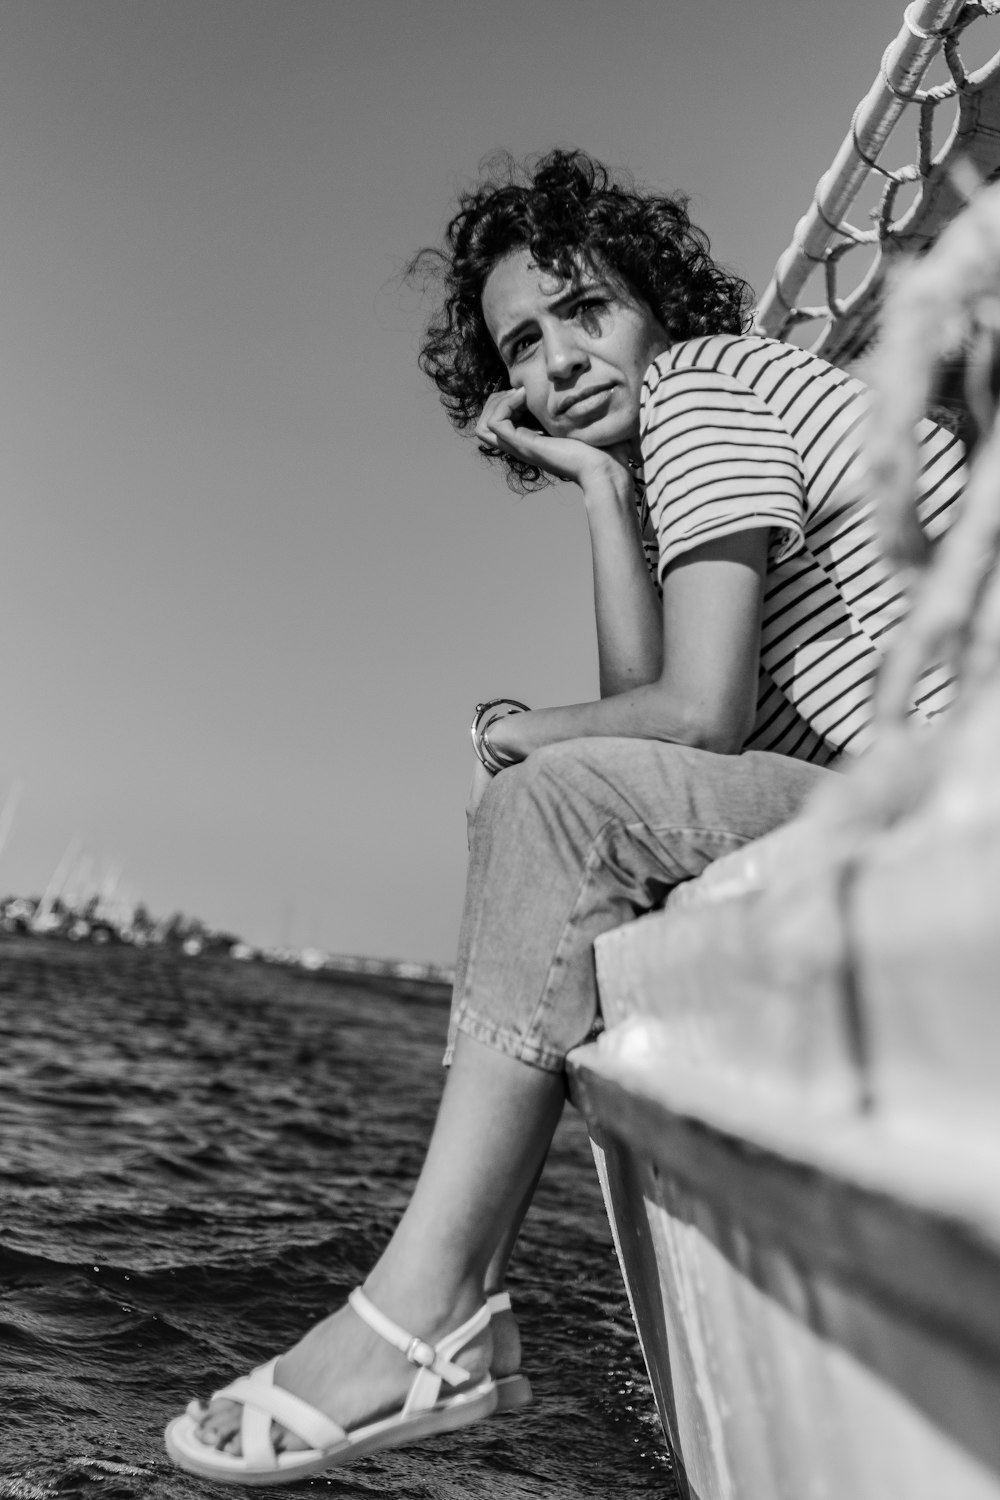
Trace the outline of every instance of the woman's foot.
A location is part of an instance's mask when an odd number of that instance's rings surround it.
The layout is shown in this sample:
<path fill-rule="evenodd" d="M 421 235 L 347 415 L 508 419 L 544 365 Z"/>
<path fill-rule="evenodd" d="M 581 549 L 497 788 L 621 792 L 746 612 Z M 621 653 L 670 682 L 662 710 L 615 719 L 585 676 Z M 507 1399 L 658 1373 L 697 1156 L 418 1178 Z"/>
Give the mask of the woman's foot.
<path fill-rule="evenodd" d="M 348 1431 L 400 1409 L 417 1372 L 417 1367 L 375 1332 L 347 1305 L 315 1326 L 278 1362 L 274 1383 L 300 1397 Z M 235 1455 L 240 1455 L 241 1403 L 218 1399 L 188 1408 L 197 1421 L 200 1440 L 208 1446 Z M 373 1302 L 402 1325 L 432 1344 L 460 1325 L 476 1311 L 475 1293 L 432 1324 L 416 1315 L 406 1318 L 404 1311 L 368 1287 Z M 477 1384 L 488 1373 L 493 1350 L 490 1326 L 472 1338 L 454 1358 L 470 1375 L 469 1385 Z M 277 1453 L 305 1449 L 305 1443 L 274 1422 L 271 1435 Z M 450 1395 L 465 1387 L 448 1388 Z"/>

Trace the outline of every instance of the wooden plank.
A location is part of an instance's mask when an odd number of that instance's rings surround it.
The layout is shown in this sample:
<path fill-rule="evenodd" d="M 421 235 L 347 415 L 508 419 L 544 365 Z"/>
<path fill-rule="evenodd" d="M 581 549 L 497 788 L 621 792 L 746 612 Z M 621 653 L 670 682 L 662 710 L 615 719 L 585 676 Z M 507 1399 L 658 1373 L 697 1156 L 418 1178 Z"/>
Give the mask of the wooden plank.
<path fill-rule="evenodd" d="M 698 1114 L 672 1109 L 663 1097 L 653 1098 L 630 1070 L 608 1067 L 595 1045 L 575 1050 L 571 1057 L 573 1097 L 586 1117 L 652 1165 L 654 1175 L 675 1177 L 744 1223 L 755 1239 L 778 1244 L 825 1275 L 865 1286 L 876 1300 L 899 1309 L 906 1317 L 932 1325 L 975 1357 L 1000 1366 L 1000 1238 L 996 1224 L 933 1208 L 927 1201 L 908 1200 L 889 1189 L 897 1181 L 894 1164 L 881 1188 L 877 1187 L 875 1165 L 882 1144 L 878 1130 L 859 1121 L 848 1159 L 865 1166 L 867 1181 L 854 1181 L 844 1160 L 835 1172 L 832 1154 L 820 1162 L 762 1143 L 759 1130 L 735 1133 Z M 661 1094 L 670 1098 L 669 1081 Z"/>
<path fill-rule="evenodd" d="M 572 1096 L 590 1119 L 598 1120 L 608 1152 L 609 1210 L 616 1216 L 618 1245 L 662 1418 L 695 1500 L 881 1500 L 898 1495 L 914 1500 L 1000 1500 L 1000 1256 L 967 1226 L 927 1217 L 827 1174 L 753 1148 L 693 1119 L 674 1117 L 591 1068 L 595 1047 L 573 1054 Z"/>
<path fill-rule="evenodd" d="M 638 1014 L 663 1022 L 670 1030 L 670 1057 L 690 1065 L 716 1069 L 734 1068 L 739 1076 L 780 1083 L 834 1109 L 856 1106 L 861 1088 L 845 1021 L 839 965 L 817 965 L 813 982 L 803 989 L 797 971 L 786 984 L 775 956 L 759 893 L 751 892 L 743 898 L 714 901 L 659 912 L 601 936 L 595 947 L 602 1011 L 609 1029 Z"/>
<path fill-rule="evenodd" d="M 924 1134 L 930 1127 L 960 1140 L 992 1142 L 992 1166 L 987 1162 L 985 1183 L 1000 1191 L 1000 819 L 977 797 L 973 824 L 939 818 L 915 819 L 884 835 L 859 871 L 851 921 L 854 965 L 864 1008 L 868 1086 L 880 1107 Z"/>

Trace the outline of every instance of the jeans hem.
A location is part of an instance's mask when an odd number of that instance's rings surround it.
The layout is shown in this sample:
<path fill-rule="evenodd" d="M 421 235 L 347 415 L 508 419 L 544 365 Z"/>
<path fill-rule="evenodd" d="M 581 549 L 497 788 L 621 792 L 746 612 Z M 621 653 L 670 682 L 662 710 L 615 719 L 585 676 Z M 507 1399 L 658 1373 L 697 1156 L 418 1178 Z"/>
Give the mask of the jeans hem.
<path fill-rule="evenodd" d="M 520 1062 L 546 1072 L 561 1073 L 565 1070 L 565 1055 L 540 1045 L 509 1029 L 484 1020 L 468 1010 L 463 1008 L 453 1019 L 453 1030 L 461 1031 L 476 1041 Z M 454 1040 L 450 1040 L 444 1058 L 444 1066 L 450 1066 L 454 1051 Z"/>

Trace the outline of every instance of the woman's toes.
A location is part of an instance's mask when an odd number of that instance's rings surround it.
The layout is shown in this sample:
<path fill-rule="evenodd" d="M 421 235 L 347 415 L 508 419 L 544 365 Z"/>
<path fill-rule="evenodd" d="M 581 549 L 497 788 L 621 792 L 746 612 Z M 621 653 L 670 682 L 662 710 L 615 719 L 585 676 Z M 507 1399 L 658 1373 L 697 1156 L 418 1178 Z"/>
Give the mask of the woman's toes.
<path fill-rule="evenodd" d="M 238 1426 L 222 1428 L 214 1445 L 218 1450 L 234 1456 L 241 1456 L 241 1432 Z"/>
<path fill-rule="evenodd" d="M 307 1446 L 297 1439 L 284 1428 L 275 1423 L 272 1427 L 271 1434 L 272 1444 L 277 1454 L 302 1450 Z"/>
<path fill-rule="evenodd" d="M 209 1446 L 225 1451 L 231 1451 L 231 1444 L 234 1437 L 238 1438 L 240 1429 L 239 1410 L 233 1403 L 227 1402 L 219 1405 L 212 1404 L 205 1408 L 200 1425 L 199 1436 L 202 1442 Z"/>

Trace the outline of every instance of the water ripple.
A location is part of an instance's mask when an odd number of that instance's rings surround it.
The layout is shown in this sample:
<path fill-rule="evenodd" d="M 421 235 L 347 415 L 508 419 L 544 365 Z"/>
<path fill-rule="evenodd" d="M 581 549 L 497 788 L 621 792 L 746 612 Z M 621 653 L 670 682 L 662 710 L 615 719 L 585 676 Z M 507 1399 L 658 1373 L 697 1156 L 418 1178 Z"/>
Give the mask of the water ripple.
<path fill-rule="evenodd" d="M 162 1427 L 188 1398 L 291 1342 L 363 1277 L 391 1232 L 419 1166 L 436 1105 L 446 1016 L 442 1007 L 254 965 L 10 939 L 0 941 L 0 1126 L 9 1170 L 0 1240 L 0 1393 L 4 1414 L 0 1500 L 59 1500 L 91 1492 L 105 1500 L 190 1500 L 193 1486 L 162 1455 Z M 573 1115 L 561 1127 L 513 1269 L 511 1287 L 522 1322 L 525 1361 L 539 1400 L 520 1417 L 483 1424 L 437 1443 L 381 1456 L 301 1488 L 409 1500 L 574 1500 L 675 1495 L 602 1210 L 584 1131 Z"/>

